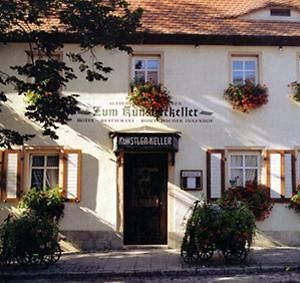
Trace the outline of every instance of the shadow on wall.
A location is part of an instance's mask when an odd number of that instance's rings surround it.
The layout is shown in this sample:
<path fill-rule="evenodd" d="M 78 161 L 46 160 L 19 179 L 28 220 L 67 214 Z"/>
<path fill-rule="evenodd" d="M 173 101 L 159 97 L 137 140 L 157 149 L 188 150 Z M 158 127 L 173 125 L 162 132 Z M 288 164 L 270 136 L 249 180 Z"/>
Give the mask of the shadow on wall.
<path fill-rule="evenodd" d="M 66 237 L 66 240 L 71 242 L 77 249 L 82 250 L 88 251 L 103 250 L 109 250 L 121 248 L 123 245 L 123 236 L 115 231 L 113 225 L 107 222 L 103 219 L 91 209 L 87 207 L 70 204 L 66 204 L 65 210 L 65 214 L 70 217 L 64 217 L 61 222 L 61 226 L 67 226 L 62 229 L 61 233 Z M 76 221 L 78 226 L 76 231 L 73 226 L 72 229 L 68 229 L 68 223 L 72 221 L 72 215 L 76 215 Z M 95 227 L 96 230 L 92 231 L 91 227 Z"/>
<path fill-rule="evenodd" d="M 90 121 L 86 122 L 78 122 L 77 119 L 77 115 L 73 115 L 73 120 L 69 122 L 68 126 L 76 132 L 80 137 L 88 142 L 95 144 L 95 146 L 101 150 L 105 151 L 107 153 L 112 153 L 112 142 L 110 138 L 109 137 L 109 133 L 112 129 L 110 128 L 106 125 L 99 121 L 94 117 L 93 116 L 89 116 L 88 120 Z"/>
<path fill-rule="evenodd" d="M 19 132 L 22 134 L 35 134 L 35 137 L 29 141 L 30 145 L 32 143 L 43 146 L 44 145 L 53 145 L 53 146 L 57 145 L 57 143 L 49 138 L 41 134 L 41 129 L 33 124 L 34 123 L 30 121 L 16 112 L 12 107 L 6 104 L 5 105 L 1 105 L 1 109 L 0 116 L 1 117 L 0 126 L 5 128 L 14 130 Z"/>

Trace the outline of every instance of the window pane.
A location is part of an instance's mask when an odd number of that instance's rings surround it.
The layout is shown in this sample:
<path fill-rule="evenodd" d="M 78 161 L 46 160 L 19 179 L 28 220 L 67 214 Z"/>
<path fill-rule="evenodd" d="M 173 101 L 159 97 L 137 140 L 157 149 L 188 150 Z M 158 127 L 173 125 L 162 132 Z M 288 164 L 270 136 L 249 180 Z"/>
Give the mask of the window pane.
<path fill-rule="evenodd" d="M 233 76 L 232 80 L 233 78 L 233 83 L 235 84 L 242 83 L 243 81 L 243 72 L 239 71 L 233 71 Z"/>
<path fill-rule="evenodd" d="M 252 181 L 257 180 L 257 169 L 246 169 L 245 172 L 245 180 L 246 178 L 245 182 L 247 183 L 248 182 L 254 182 Z"/>
<path fill-rule="evenodd" d="M 135 69 L 145 69 L 145 61 L 143 60 L 135 60 Z"/>
<path fill-rule="evenodd" d="M 42 189 L 43 187 L 43 174 L 44 170 L 42 169 L 32 169 L 31 184 L 31 188 Z"/>
<path fill-rule="evenodd" d="M 237 69 L 242 70 L 243 68 L 243 61 L 233 61 L 232 64 L 232 69 L 235 70 Z"/>
<path fill-rule="evenodd" d="M 43 167 L 44 165 L 44 156 L 33 156 L 32 159 L 32 166 L 36 167 L 39 166 Z"/>
<path fill-rule="evenodd" d="M 231 158 L 231 167 L 241 167 L 243 166 L 243 162 L 242 155 L 232 155 Z"/>
<path fill-rule="evenodd" d="M 248 70 L 255 70 L 256 68 L 256 62 L 253 60 L 249 61 L 245 61 L 245 69 Z"/>
<path fill-rule="evenodd" d="M 158 73 L 155 71 L 149 71 L 148 74 L 148 79 L 146 79 L 156 85 L 158 84 Z"/>
<path fill-rule="evenodd" d="M 58 156 L 47 156 L 47 166 L 50 167 L 58 167 L 59 161 L 59 160 Z"/>
<path fill-rule="evenodd" d="M 256 76 L 255 71 L 249 71 L 245 72 L 245 79 L 247 80 L 251 80 L 249 81 L 255 82 L 256 80 Z"/>
<path fill-rule="evenodd" d="M 248 167 L 257 167 L 258 163 L 257 161 L 258 157 L 255 155 L 246 155 L 245 158 L 245 166 Z"/>
<path fill-rule="evenodd" d="M 233 185 L 238 186 L 242 186 L 243 184 L 243 170 L 241 169 L 231 169 L 231 178 L 230 180 Z"/>
<path fill-rule="evenodd" d="M 58 169 L 47 169 L 46 174 L 46 188 L 55 188 L 58 184 Z"/>
<path fill-rule="evenodd" d="M 143 71 L 136 71 L 135 73 L 134 82 L 137 83 L 141 83 L 141 84 L 145 83 L 145 72 Z"/>
<path fill-rule="evenodd" d="M 147 63 L 147 68 L 150 69 L 157 69 L 155 70 L 159 69 L 159 60 L 148 60 Z"/>

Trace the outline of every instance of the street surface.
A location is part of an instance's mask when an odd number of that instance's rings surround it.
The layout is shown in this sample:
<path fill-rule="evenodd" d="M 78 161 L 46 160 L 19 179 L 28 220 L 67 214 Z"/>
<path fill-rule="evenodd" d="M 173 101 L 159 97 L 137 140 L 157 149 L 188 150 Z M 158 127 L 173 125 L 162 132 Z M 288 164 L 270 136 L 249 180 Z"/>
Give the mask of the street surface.
<path fill-rule="evenodd" d="M 88 283 L 188 283 L 192 282 L 207 283 L 253 283 L 259 282 L 266 283 L 280 283 L 284 282 L 289 283 L 296 282 L 300 282 L 300 273 L 296 272 L 284 272 L 280 273 L 270 273 L 266 274 L 246 275 L 224 276 L 220 275 L 216 276 L 184 276 L 176 278 L 172 277 L 148 277 L 134 278 L 98 279 L 89 279 L 85 280 L 83 275 L 78 281 L 70 280 L 58 280 L 50 279 L 44 280 L 40 279 L 32 281 L 33 280 L 21 280 L 5 281 L 5 283 L 28 283 L 32 282 L 37 283 L 77 283 L 81 282 Z"/>

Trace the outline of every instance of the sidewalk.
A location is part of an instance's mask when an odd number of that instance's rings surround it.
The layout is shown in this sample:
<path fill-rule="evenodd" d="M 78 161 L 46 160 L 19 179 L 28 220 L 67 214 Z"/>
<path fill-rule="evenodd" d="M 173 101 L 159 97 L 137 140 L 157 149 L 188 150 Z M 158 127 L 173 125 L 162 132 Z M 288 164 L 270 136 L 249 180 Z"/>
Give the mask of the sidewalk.
<path fill-rule="evenodd" d="M 188 265 L 183 262 L 178 251 L 169 249 L 130 249 L 126 250 L 96 253 L 83 253 L 63 254 L 59 262 L 47 268 L 31 269 L 24 269 L 16 268 L 9 270 L 2 270 L 0 273 L 0 280 L 17 279 L 27 280 L 38 279 L 79 279 L 84 276 L 84 278 L 106 278 L 119 277 L 142 276 L 171 276 L 198 275 L 213 275 L 218 274 L 222 275 L 256 273 L 279 272 L 286 270 L 291 270 L 300 269 L 300 248 L 274 248 L 270 249 L 253 249 L 244 265 L 225 265 L 220 255 L 216 254 L 211 262 L 207 264 L 200 263 L 195 265 Z"/>

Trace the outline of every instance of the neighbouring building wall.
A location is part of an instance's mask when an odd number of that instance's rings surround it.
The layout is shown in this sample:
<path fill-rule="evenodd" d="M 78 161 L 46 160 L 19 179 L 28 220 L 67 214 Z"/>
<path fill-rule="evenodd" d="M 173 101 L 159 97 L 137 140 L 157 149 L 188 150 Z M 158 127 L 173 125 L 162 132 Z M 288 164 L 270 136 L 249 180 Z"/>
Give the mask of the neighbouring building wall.
<path fill-rule="evenodd" d="M 114 69 L 107 82 L 88 83 L 79 72 L 77 80 L 69 84 L 65 92 L 80 94 L 79 101 L 95 115 L 77 114 L 67 126 L 62 126 L 58 132 L 59 140 L 52 141 L 42 135 L 39 127 L 26 119 L 22 113 L 24 106 L 23 98 L 13 94 L 9 95 L 9 106 L 4 106 L 1 114 L 1 125 L 19 130 L 23 133 L 35 133 L 36 137 L 29 142 L 29 146 L 61 146 L 65 148 L 82 150 L 81 197 L 79 203 L 66 203 L 65 214 L 60 227 L 70 239 L 75 239 L 79 245 L 91 249 L 98 248 L 109 249 L 123 246 L 122 231 L 118 231 L 119 212 L 117 177 L 117 158 L 113 152 L 112 141 L 109 136 L 110 131 L 131 128 L 146 125 L 163 129 L 169 127 L 182 133 L 179 142 L 179 151 L 175 156 L 175 165 L 170 169 L 168 191 L 168 219 L 169 245 L 178 247 L 182 238 L 184 218 L 187 214 L 188 209 L 196 199 L 206 197 L 207 182 L 206 153 L 208 149 L 224 149 L 227 156 L 233 147 L 241 151 L 259 147 L 262 152 L 267 149 L 287 149 L 296 150 L 300 145 L 300 105 L 291 100 L 288 84 L 298 79 L 300 47 L 284 47 L 280 51 L 277 46 L 267 47 L 212 46 L 168 45 L 138 45 L 132 47 L 135 53 L 159 55 L 163 61 L 161 70 L 164 85 L 168 88 L 174 99 L 173 109 L 198 109 L 196 117 L 189 117 L 188 113 L 172 111 L 162 124 L 148 117 L 135 116 L 132 110 L 123 112 L 127 102 L 126 98 L 130 81 L 131 57 L 125 53 L 117 51 L 104 51 L 99 48 L 96 53 L 106 64 Z M 258 56 L 260 81 L 269 88 L 269 103 L 249 113 L 233 111 L 230 104 L 222 96 L 230 81 L 230 55 Z M 300 244 L 300 218 L 286 208 L 286 204 L 276 204 L 270 217 L 257 225 L 260 230 L 283 244 Z M 186 169 L 203 170 L 203 190 L 194 192 L 181 190 L 180 185 L 180 171 Z M 2 66 L 16 65 L 27 60 L 24 52 L 24 46 L 20 44 L 10 44 L 0 47 L 0 60 Z M 64 60 L 68 62 L 65 52 L 77 50 L 76 45 L 66 44 L 64 52 Z M 265 183 L 266 167 L 263 159 L 261 179 Z M 5 213 L 7 204 L 1 204 L 1 213 Z M 226 187 L 230 186 L 228 172 L 226 172 Z"/>

